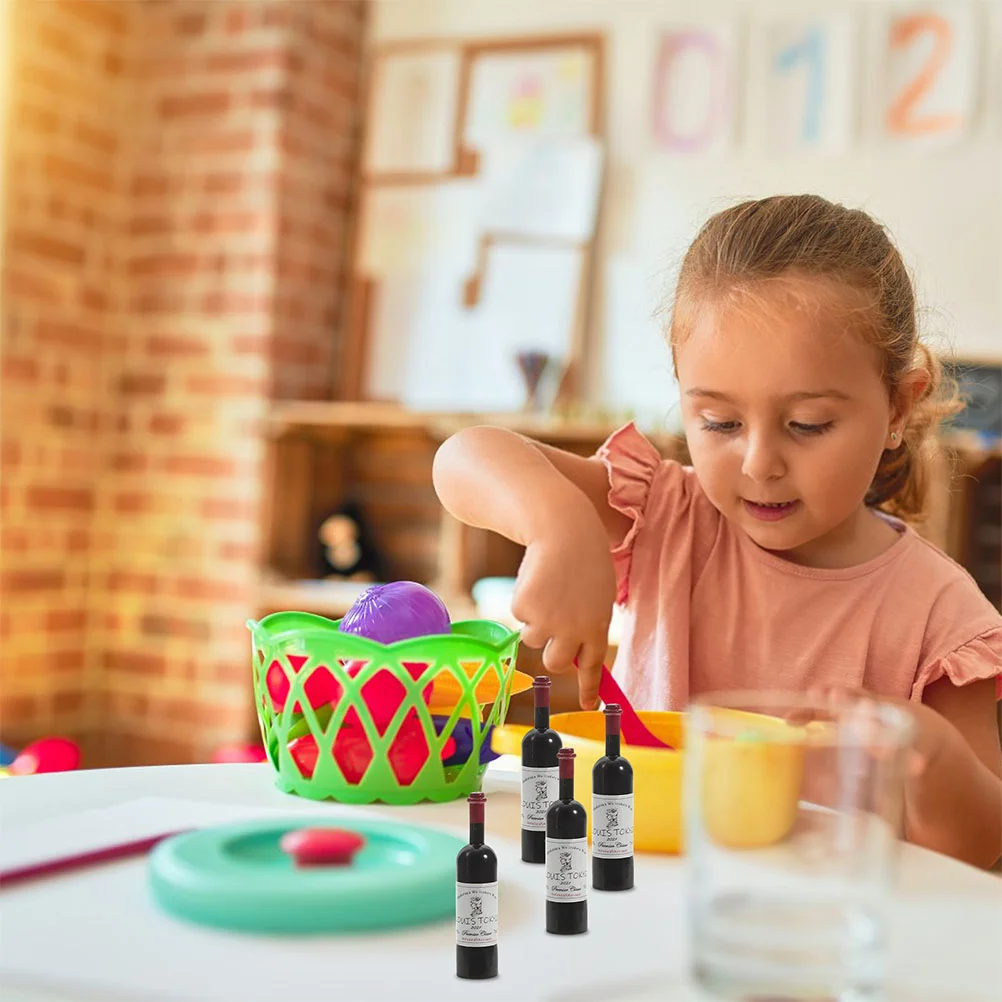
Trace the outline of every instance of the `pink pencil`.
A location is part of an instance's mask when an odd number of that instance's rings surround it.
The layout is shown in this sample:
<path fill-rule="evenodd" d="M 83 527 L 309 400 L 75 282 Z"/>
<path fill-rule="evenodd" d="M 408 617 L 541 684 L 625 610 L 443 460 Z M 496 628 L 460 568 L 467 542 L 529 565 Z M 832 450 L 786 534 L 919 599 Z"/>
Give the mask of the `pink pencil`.
<path fill-rule="evenodd" d="M 107 861 L 125 858 L 147 852 L 159 842 L 189 829 L 180 829 L 94 850 L 0 871 L 0 889 L 8 887 L 17 882 Z"/>

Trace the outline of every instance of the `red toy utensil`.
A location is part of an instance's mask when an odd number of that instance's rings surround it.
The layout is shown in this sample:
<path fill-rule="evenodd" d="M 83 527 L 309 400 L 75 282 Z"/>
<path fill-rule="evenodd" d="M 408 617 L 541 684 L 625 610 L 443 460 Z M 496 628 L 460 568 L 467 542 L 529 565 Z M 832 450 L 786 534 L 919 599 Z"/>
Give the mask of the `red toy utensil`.
<path fill-rule="evenodd" d="M 658 747 L 674 751 L 673 747 L 654 735 L 643 722 L 633 707 L 625 693 L 614 679 L 607 666 L 603 665 L 599 685 L 599 696 L 603 703 L 608 704 L 618 703 L 622 708 L 621 727 L 622 738 L 627 745 L 647 747 Z M 577 663 L 575 658 L 575 668 Z"/>

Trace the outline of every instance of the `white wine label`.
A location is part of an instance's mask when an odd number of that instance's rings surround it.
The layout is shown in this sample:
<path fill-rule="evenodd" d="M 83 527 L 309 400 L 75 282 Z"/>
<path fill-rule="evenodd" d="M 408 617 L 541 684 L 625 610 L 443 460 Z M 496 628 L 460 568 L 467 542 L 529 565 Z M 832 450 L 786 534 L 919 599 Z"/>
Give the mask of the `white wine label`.
<path fill-rule="evenodd" d="M 458 946 L 475 947 L 488 947 L 498 945 L 498 882 L 487 883 L 456 883 L 456 942 Z"/>
<path fill-rule="evenodd" d="M 587 837 L 572 839 L 557 839 L 546 837 L 546 899 L 555 902 L 577 902 L 586 900 L 588 880 L 588 866 Z"/>
<path fill-rule="evenodd" d="M 630 857 L 634 852 L 634 794 L 612 795 L 593 794 L 592 803 L 592 855 L 596 858 L 616 859 Z"/>
<path fill-rule="evenodd" d="M 546 815 L 549 807 L 559 796 L 559 782 L 558 767 L 542 768 L 534 768 L 522 766 L 521 804 L 521 827 L 525 830 L 546 832 Z"/>

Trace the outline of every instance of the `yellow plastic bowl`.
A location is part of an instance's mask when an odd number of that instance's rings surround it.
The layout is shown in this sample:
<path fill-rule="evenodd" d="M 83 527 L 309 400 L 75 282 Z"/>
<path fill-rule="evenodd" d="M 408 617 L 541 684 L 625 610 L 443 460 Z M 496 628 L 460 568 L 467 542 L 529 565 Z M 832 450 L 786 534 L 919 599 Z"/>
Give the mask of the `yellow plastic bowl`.
<path fill-rule="evenodd" d="M 796 742 L 746 742 L 710 739 L 707 751 L 703 801 L 704 821 L 708 836 L 719 844 L 735 847 L 752 847 L 772 844 L 786 836 L 795 821 L 802 773 L 802 749 Z M 622 749 L 634 769 L 634 842 L 637 852 L 678 853 L 683 848 L 682 791 L 685 713 L 640 711 L 639 715 L 651 732 L 679 751 L 626 745 Z M 576 796 L 590 811 L 592 768 L 605 751 L 605 719 L 601 710 L 553 714 L 550 726 L 560 734 L 564 745 L 574 748 L 576 755 Z M 491 747 L 498 753 L 520 755 L 522 738 L 529 728 L 508 725 L 495 729 Z M 777 728 L 788 728 L 782 721 L 776 721 Z"/>

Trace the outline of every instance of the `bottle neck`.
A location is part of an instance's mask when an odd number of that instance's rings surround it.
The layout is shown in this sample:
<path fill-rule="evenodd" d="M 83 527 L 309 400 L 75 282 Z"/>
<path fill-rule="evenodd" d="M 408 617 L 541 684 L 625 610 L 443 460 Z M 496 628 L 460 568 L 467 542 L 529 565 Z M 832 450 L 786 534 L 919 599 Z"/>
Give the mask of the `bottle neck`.
<path fill-rule="evenodd" d="M 573 776 L 570 777 L 560 778 L 559 783 L 559 799 L 567 801 L 574 799 L 574 781 Z"/>
<path fill-rule="evenodd" d="M 549 728 L 550 716 L 550 711 L 549 706 L 536 706 L 534 709 L 534 725 L 537 730 L 545 730 Z"/>
<path fill-rule="evenodd" d="M 474 846 L 480 846 L 484 844 L 485 828 L 484 822 L 471 822 L 469 829 L 469 843 Z"/>
<path fill-rule="evenodd" d="M 606 733 L 606 756 L 610 758 L 618 757 L 621 752 L 621 738 L 620 733 Z"/>

